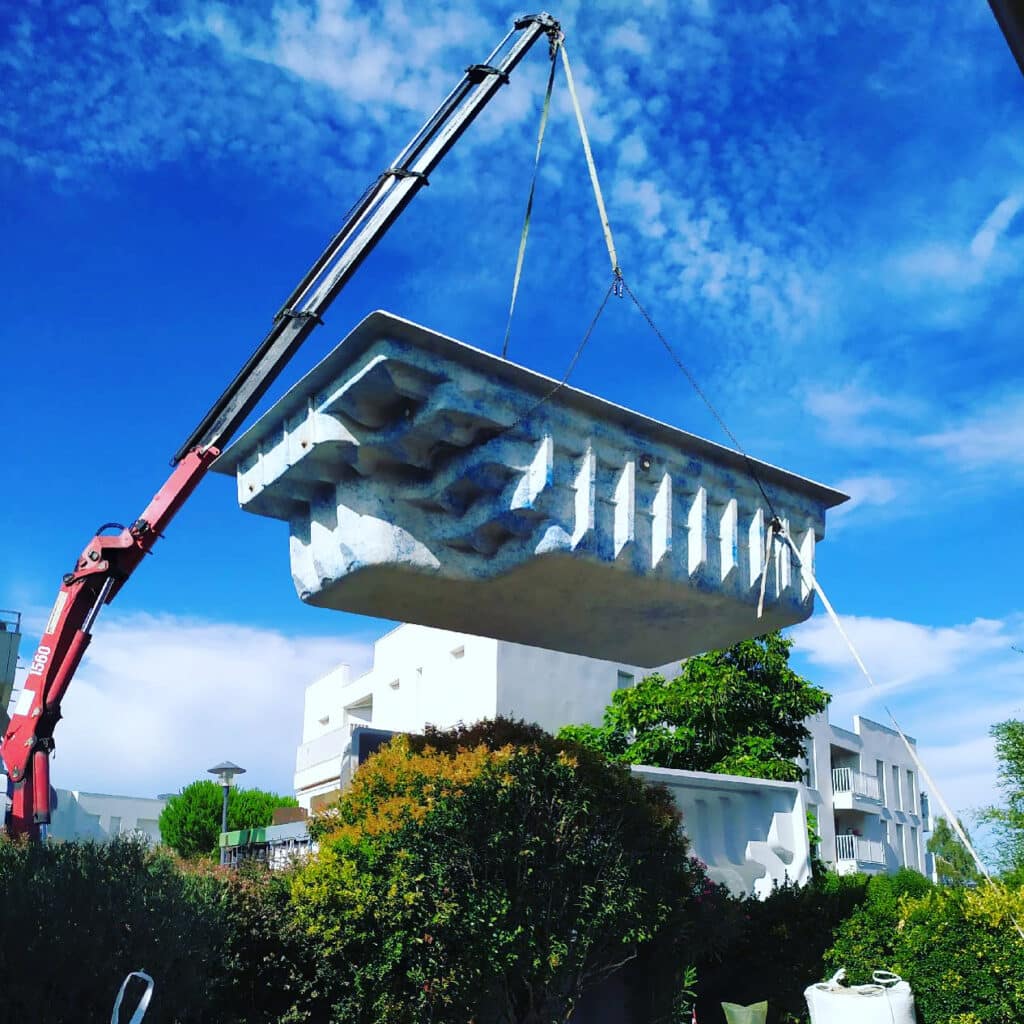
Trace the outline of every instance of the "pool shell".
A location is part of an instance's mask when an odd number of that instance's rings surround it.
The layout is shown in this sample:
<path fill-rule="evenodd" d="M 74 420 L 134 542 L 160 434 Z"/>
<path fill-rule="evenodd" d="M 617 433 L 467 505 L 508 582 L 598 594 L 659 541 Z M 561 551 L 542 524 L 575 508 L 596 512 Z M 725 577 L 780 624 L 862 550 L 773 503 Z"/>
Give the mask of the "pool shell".
<path fill-rule="evenodd" d="M 756 616 L 769 511 L 754 474 L 809 565 L 824 534 L 826 510 L 846 500 L 845 494 L 591 395 L 380 310 L 368 317 L 219 458 L 215 470 L 237 476 L 239 503 L 247 511 L 289 522 L 292 575 L 299 597 L 312 605 L 434 626 L 650 667 L 798 622 L 812 614 L 813 596 L 786 550 L 777 545 L 768 563 L 763 619 Z"/>

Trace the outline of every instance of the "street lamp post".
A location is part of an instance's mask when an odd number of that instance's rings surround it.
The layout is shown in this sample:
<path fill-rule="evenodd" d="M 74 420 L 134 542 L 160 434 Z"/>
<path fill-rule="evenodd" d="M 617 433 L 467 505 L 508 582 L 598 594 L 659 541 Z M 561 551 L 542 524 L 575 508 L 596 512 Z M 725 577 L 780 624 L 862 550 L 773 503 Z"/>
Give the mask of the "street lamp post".
<path fill-rule="evenodd" d="M 223 796 L 221 830 L 222 834 L 227 832 L 229 793 L 233 780 L 236 775 L 244 774 L 246 770 L 227 760 L 208 770 L 208 773 L 215 775 L 223 789 Z M 227 848 L 221 844 L 220 849 L 220 864 L 225 865 L 227 858 Z"/>

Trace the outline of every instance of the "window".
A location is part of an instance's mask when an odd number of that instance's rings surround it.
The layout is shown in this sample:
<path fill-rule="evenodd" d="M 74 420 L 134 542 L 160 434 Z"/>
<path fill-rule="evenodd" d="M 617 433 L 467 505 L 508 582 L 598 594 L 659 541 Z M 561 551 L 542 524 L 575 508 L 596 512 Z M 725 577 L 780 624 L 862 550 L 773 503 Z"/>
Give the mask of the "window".
<path fill-rule="evenodd" d="M 875 765 L 875 770 L 878 781 L 879 789 L 879 797 L 884 805 L 886 799 L 884 769 L 884 762 L 881 760 L 876 760 Z"/>
<path fill-rule="evenodd" d="M 906 808 L 909 812 L 914 813 L 916 801 L 915 796 L 914 773 L 911 769 L 907 769 L 906 774 Z"/>
<path fill-rule="evenodd" d="M 120 834 L 121 826 L 121 816 L 110 816 L 109 834 L 112 836 L 116 836 Z"/>
<path fill-rule="evenodd" d="M 631 688 L 634 684 L 635 675 L 620 670 L 617 674 L 617 689 Z"/>
<path fill-rule="evenodd" d="M 909 829 L 910 845 L 908 849 L 907 863 L 909 867 L 918 868 L 917 849 L 917 830 L 914 826 Z"/>
<path fill-rule="evenodd" d="M 890 795 L 891 804 L 894 808 L 901 809 L 902 807 L 900 791 L 900 779 L 899 768 L 895 763 L 892 767 L 892 791 Z"/>
<path fill-rule="evenodd" d="M 367 696 L 345 707 L 345 722 L 350 728 L 371 724 L 373 715 L 373 703 L 372 696 Z"/>
<path fill-rule="evenodd" d="M 895 826 L 895 839 L 894 850 L 898 864 L 904 865 L 906 861 L 904 846 L 904 826 L 898 822 Z"/>
<path fill-rule="evenodd" d="M 817 788 L 817 775 L 814 743 L 813 738 L 807 741 L 805 748 L 805 752 L 806 770 L 805 775 L 806 783 L 810 788 Z"/>

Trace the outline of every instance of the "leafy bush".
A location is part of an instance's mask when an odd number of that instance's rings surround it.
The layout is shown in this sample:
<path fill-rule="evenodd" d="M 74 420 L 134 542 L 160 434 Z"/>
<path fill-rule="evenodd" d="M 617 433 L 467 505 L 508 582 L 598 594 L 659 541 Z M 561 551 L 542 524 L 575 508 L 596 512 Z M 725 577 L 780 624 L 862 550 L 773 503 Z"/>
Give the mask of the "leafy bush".
<path fill-rule="evenodd" d="M 924 1024 L 1017 1024 L 1024 1016 L 1024 944 L 1012 921 L 1024 922 L 1024 889 L 983 886 L 978 889 L 935 887 L 902 892 L 893 900 L 886 894 L 874 903 L 874 929 L 864 930 L 862 914 L 857 912 L 841 927 L 828 959 L 835 967 L 846 966 L 853 982 L 864 979 L 869 968 L 893 970 L 910 983 Z"/>
<path fill-rule="evenodd" d="M 222 981 L 210 977 L 208 966 L 216 961 L 226 936 L 215 880 L 180 873 L 169 857 L 150 853 L 142 843 L 125 839 L 106 844 L 80 843 L 37 845 L 0 840 L 0 938 L 5 952 L 0 961 L 0 984 L 6 1019 L 59 1024 L 108 1019 L 116 992 L 126 973 L 143 968 L 159 981 L 146 1023 L 216 1020 L 201 1009 L 219 998 Z"/>
<path fill-rule="evenodd" d="M 160 815 L 159 824 L 162 841 L 185 858 L 209 857 L 217 852 L 223 812 L 223 788 L 212 780 L 196 780 L 170 799 Z M 253 789 L 244 790 L 233 788 L 229 792 L 228 815 L 229 830 L 267 826 L 271 824 L 273 811 L 276 807 L 297 806 L 295 798 Z"/>
<path fill-rule="evenodd" d="M 866 899 L 843 924 L 837 933 L 835 942 L 826 958 L 826 962 L 833 970 L 843 967 L 846 971 L 846 979 L 851 984 L 865 984 L 871 982 L 873 971 L 881 969 L 889 970 L 893 957 L 901 898 L 923 896 L 934 887 L 924 875 L 910 869 L 902 868 L 894 874 L 873 876 L 868 881 Z"/>
<path fill-rule="evenodd" d="M 309 1020 L 316 1004 L 314 954 L 295 922 L 290 905 L 292 877 L 290 873 L 270 871 L 262 862 L 246 861 L 236 871 L 222 872 L 216 869 L 207 869 L 218 876 L 220 884 L 220 906 L 225 927 L 225 941 L 213 973 L 222 972 L 220 983 L 224 996 L 225 1020 L 249 1024 L 282 1024 Z"/>
<path fill-rule="evenodd" d="M 145 1024 L 266 1024 L 307 1019 L 293 1008 L 307 1005 L 310 971 L 301 935 L 289 924 L 290 879 L 254 865 L 237 874 L 210 866 L 185 864 L 136 840 L 120 839 L 108 844 L 78 843 L 35 845 L 0 839 L 0 939 L 6 954 L 0 960 L 0 984 L 6 1019 L 49 1024 L 108 1020 L 116 991 L 127 973 L 142 968 L 153 976 L 157 985 Z"/>
<path fill-rule="evenodd" d="M 415 738 L 398 737 L 362 766 L 337 808 L 318 855 L 296 874 L 292 897 L 298 918 L 318 949 L 319 987 L 331 992 L 332 1018 L 356 1024 L 401 1024 L 428 1020 L 534 1022 L 566 1019 L 582 993 L 632 960 L 698 890 L 702 879 L 689 859 L 670 795 L 637 782 L 627 771 L 532 727 L 502 719 Z M 677 915 L 678 939 L 695 938 Z M 678 963 L 676 981 L 681 982 L 686 963 Z"/>

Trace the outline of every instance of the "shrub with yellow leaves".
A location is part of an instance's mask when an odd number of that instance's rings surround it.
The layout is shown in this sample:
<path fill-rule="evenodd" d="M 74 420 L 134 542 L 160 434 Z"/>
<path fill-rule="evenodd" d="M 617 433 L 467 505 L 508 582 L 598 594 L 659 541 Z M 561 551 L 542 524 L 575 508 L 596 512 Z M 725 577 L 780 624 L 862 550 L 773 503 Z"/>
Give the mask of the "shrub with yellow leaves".
<path fill-rule="evenodd" d="M 691 900 L 703 880 L 692 862 L 669 794 L 643 785 L 626 769 L 608 765 L 596 754 L 555 739 L 536 727 L 500 719 L 418 737 L 397 737 L 363 765 L 325 824 L 320 851 L 294 879 L 291 899 L 299 924 L 318 949 L 320 993 L 328 996 L 331 1018 L 357 1024 L 411 1024 L 418 1021 L 535 1022 L 566 1019 L 584 992 L 634 959 L 670 920 L 679 928 L 678 908 Z"/>
<path fill-rule="evenodd" d="M 842 925 L 829 958 L 833 966 L 846 966 L 852 981 L 859 981 L 870 968 L 896 971 L 911 984 L 919 1010 L 926 1024 L 1017 1024 L 1024 1019 L 1024 942 L 1014 922 L 1024 923 L 1024 888 L 984 883 L 976 887 L 931 887 L 922 893 L 903 893 L 869 928 L 865 912 L 857 912 Z"/>

